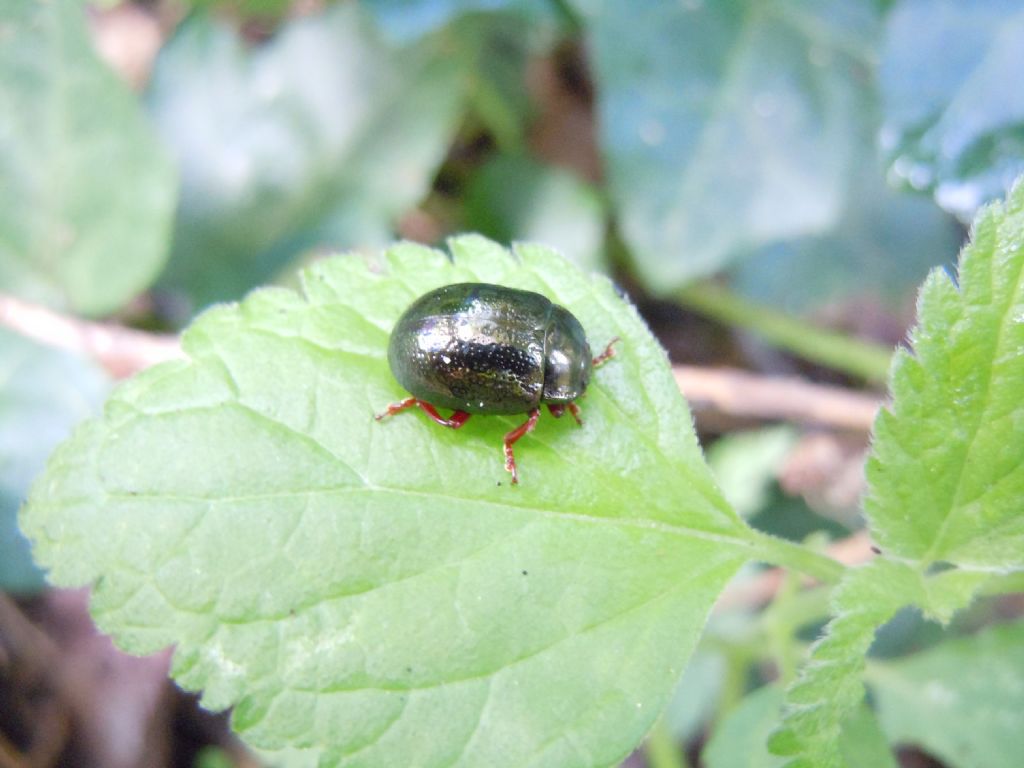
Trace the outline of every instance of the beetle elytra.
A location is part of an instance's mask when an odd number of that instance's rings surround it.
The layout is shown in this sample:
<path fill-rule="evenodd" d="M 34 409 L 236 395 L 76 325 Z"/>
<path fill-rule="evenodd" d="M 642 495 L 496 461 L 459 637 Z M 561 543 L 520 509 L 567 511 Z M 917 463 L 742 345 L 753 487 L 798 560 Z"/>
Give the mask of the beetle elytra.
<path fill-rule="evenodd" d="M 593 369 L 614 356 L 615 337 L 600 355 L 593 357 L 580 322 L 568 311 L 540 294 L 486 283 L 458 283 L 437 288 L 416 300 L 400 317 L 390 337 L 388 353 L 389 366 L 397 381 L 412 395 L 374 416 L 378 420 L 416 406 L 437 423 L 457 430 L 474 414 L 529 414 L 525 422 L 504 436 L 505 469 L 511 473 L 513 485 L 519 481 L 512 445 L 536 426 L 542 404 L 557 418 L 567 410 L 582 425 L 576 400 L 585 393 Z M 438 412 L 438 406 L 454 410 L 446 420 Z"/>

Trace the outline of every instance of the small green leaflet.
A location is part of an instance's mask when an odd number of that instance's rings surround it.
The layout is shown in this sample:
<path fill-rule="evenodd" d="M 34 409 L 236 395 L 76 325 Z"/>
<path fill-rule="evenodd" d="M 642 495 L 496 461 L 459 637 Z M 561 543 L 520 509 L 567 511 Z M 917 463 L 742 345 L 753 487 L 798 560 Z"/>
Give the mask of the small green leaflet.
<path fill-rule="evenodd" d="M 978 216 L 970 243 L 961 254 L 956 285 L 939 269 L 925 281 L 919 300 L 918 323 L 912 335 L 913 353 L 901 349 L 894 359 L 891 376 L 892 404 L 879 414 L 867 468 L 869 487 L 866 508 L 874 538 L 884 555 L 869 566 L 847 573 L 834 598 L 834 618 L 799 679 L 787 693 L 788 712 L 781 730 L 772 737 L 772 749 L 795 758 L 789 765 L 827 767 L 843 765 L 835 744 L 842 719 L 863 698 L 863 659 L 878 627 L 903 606 L 913 604 L 943 623 L 971 600 L 977 589 L 991 577 L 1024 570 L 1024 400 L 1020 399 L 1024 377 L 1024 184 L 1018 184 L 1003 205 L 990 206 Z M 935 565 L 956 566 L 931 575 Z"/>
<path fill-rule="evenodd" d="M 701 458 L 687 410 L 661 351 L 638 316 L 603 277 L 590 277 L 543 246 L 518 246 L 513 254 L 478 236 L 452 240 L 452 256 L 408 243 L 392 248 L 379 266 L 348 256 L 321 261 L 302 273 L 304 296 L 281 288 L 257 291 L 240 304 L 215 308 L 201 316 L 183 336 L 188 360 L 157 365 L 115 391 L 102 419 L 87 423 L 54 455 L 21 520 L 57 585 L 94 585 L 93 611 L 100 626 L 131 652 L 146 653 L 175 644 L 174 676 L 213 709 L 235 706 L 233 725 L 249 743 L 291 766 L 611 766 L 636 746 L 664 706 L 721 589 L 754 550 L 755 536 L 724 502 Z M 456 433 L 412 413 L 375 423 L 373 414 L 404 395 L 386 365 L 386 345 L 392 323 L 415 297 L 445 283 L 479 280 L 539 291 L 576 313 L 595 345 L 619 335 L 619 356 L 598 371 L 581 405 L 585 426 L 544 417 L 536 430 L 517 444 L 521 486 L 511 487 L 501 461 L 501 437 L 520 417 L 476 417 Z"/>
<path fill-rule="evenodd" d="M 870 489 L 866 504 L 874 538 L 885 553 L 926 565 L 940 561 L 982 569 L 1021 569 L 1024 565 L 1024 397 L 1024 185 L 1018 184 L 1005 204 L 986 209 L 974 224 L 971 243 L 961 254 L 957 286 L 939 269 L 925 281 L 919 300 L 919 322 L 912 335 L 913 353 L 898 351 L 891 374 L 892 407 L 881 412 L 875 426 L 875 444 L 867 466 Z"/>
<path fill-rule="evenodd" d="M 835 591 L 832 608 L 834 616 L 822 638 L 813 646 L 810 658 L 796 682 L 786 691 L 784 725 L 768 740 L 772 753 L 795 758 L 784 764 L 792 768 L 836 768 L 847 765 L 839 748 L 843 722 L 863 699 L 864 689 L 861 681 L 866 655 L 874 638 L 875 629 L 890 619 L 900 607 L 914 599 L 920 583 L 916 573 L 909 567 L 880 558 L 868 566 L 849 571 Z"/>

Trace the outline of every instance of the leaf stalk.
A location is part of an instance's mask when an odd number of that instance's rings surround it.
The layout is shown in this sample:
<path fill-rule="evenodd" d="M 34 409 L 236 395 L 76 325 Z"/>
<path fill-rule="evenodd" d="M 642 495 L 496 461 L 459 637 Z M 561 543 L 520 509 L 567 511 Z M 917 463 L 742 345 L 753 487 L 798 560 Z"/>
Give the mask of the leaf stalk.
<path fill-rule="evenodd" d="M 880 345 L 859 340 L 846 335 L 813 327 L 805 321 L 774 309 L 751 302 L 722 287 L 706 282 L 685 287 L 676 293 L 677 299 L 688 308 L 717 321 L 756 333 L 772 344 L 814 363 L 872 382 L 884 382 L 887 378 L 892 352 Z"/>
<path fill-rule="evenodd" d="M 753 537 L 757 552 L 757 557 L 767 563 L 798 571 L 826 584 L 837 584 L 847 568 L 843 564 L 828 556 L 815 551 L 809 547 L 755 531 Z"/>

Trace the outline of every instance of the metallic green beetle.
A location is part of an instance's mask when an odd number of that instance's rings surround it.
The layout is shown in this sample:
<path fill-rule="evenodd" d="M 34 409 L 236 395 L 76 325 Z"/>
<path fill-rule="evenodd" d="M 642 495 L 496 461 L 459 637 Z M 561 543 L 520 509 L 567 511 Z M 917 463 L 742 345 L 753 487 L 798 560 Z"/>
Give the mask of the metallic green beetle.
<path fill-rule="evenodd" d="M 412 396 L 394 404 L 375 417 L 379 419 L 418 406 L 438 424 L 459 429 L 473 414 L 529 414 L 527 420 L 504 437 L 505 468 L 512 474 L 513 485 L 519 481 L 512 445 L 536 426 L 542 403 L 558 418 L 568 409 L 580 425 L 579 410 L 575 401 L 585 393 L 593 368 L 612 358 L 617 337 L 610 342 L 603 353 L 593 358 L 581 324 L 569 311 L 537 293 L 483 283 L 461 283 L 441 287 L 417 299 L 400 317 L 390 337 L 388 359 L 394 377 Z M 440 417 L 437 407 L 454 409 L 450 419 Z"/>

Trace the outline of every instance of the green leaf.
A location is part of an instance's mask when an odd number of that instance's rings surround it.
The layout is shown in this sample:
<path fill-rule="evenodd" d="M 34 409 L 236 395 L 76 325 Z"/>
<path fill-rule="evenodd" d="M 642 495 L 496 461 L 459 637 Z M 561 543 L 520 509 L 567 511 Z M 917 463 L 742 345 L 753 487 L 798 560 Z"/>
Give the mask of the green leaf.
<path fill-rule="evenodd" d="M 772 749 L 798 758 L 791 765 L 840 766 L 835 744 L 841 721 L 863 696 L 861 673 L 875 630 L 904 605 L 915 605 L 943 623 L 967 603 L 994 572 L 1024 569 L 1024 519 L 1019 502 L 1024 492 L 1024 407 L 1019 394 L 1024 374 L 1024 184 L 1017 185 L 1004 205 L 994 205 L 982 212 L 974 225 L 971 242 L 961 254 L 956 286 L 943 271 L 933 271 L 920 292 L 918 322 L 912 334 L 913 353 L 903 350 L 895 356 L 891 376 L 891 405 L 877 416 L 867 471 L 869 491 L 865 504 L 874 538 L 886 557 L 846 575 L 835 596 L 834 617 L 796 684 L 787 693 L 787 713 L 782 730 L 773 737 Z"/>
<path fill-rule="evenodd" d="M 774 686 L 765 686 L 748 695 L 716 728 L 702 755 L 706 768 L 775 768 L 784 764 L 783 758 L 771 754 L 766 750 L 765 741 L 777 721 L 784 694 L 781 688 Z M 862 705 L 844 724 L 838 747 L 850 768 L 896 768 L 897 764 L 872 712 Z"/>
<path fill-rule="evenodd" d="M 458 57 L 447 56 L 443 37 L 400 49 L 386 46 L 354 4 L 341 4 L 320 15 L 303 18 L 286 26 L 271 42 L 250 53 L 236 31 L 200 15 L 189 19 L 160 53 L 149 92 L 149 105 L 161 134 L 178 159 L 184 184 L 171 261 L 162 284 L 183 291 L 198 305 L 235 297 L 276 275 L 283 266 L 314 247 L 378 247 L 390 240 L 397 218 L 424 197 L 452 138 L 465 89 L 465 75 Z"/>
<path fill-rule="evenodd" d="M 865 656 L 873 641 L 876 629 L 891 618 L 904 604 L 923 598 L 919 575 L 908 566 L 880 558 L 867 566 L 848 571 L 833 597 L 833 617 L 824 635 L 812 648 L 810 660 L 804 667 L 798 680 L 786 691 L 784 720 L 781 728 L 772 735 L 769 745 L 773 753 L 796 758 L 784 764 L 793 768 L 833 768 L 848 765 L 839 748 L 843 722 L 863 699 L 864 689 L 861 677 L 865 664 Z"/>
<path fill-rule="evenodd" d="M 587 30 L 597 82 L 601 145 L 621 233 L 632 252 L 640 275 L 649 289 L 663 293 L 720 268 L 742 252 L 779 239 L 820 232 L 833 226 L 840 211 L 857 142 L 876 30 L 876 9 L 864 0 L 835 0 L 811 5 L 794 0 L 667 3 L 650 0 L 576 0 L 587 18 Z"/>
<path fill-rule="evenodd" d="M 957 286 L 943 271 L 932 272 L 919 297 L 919 321 L 912 334 L 913 353 L 897 352 L 891 375 L 892 405 L 877 416 L 873 449 L 866 467 L 870 490 L 865 503 L 874 538 L 887 554 L 919 563 L 922 568 L 939 561 L 980 569 L 1024 568 L 1024 519 L 1019 501 L 1024 494 L 1024 403 L 1020 397 L 1024 371 L 1024 196 L 1024 185 L 1018 185 L 1005 204 L 986 208 L 973 226 L 972 241 L 961 253 Z"/>
<path fill-rule="evenodd" d="M 1024 731 L 1020 726 L 1020 714 L 1024 709 L 1024 623 L 1018 622 L 986 629 L 973 636 L 950 640 L 922 654 L 884 664 L 872 664 L 868 670 L 868 678 L 883 727 L 891 741 L 919 746 L 952 768 L 1016 768 L 1024 748 Z"/>
<path fill-rule="evenodd" d="M 92 315 L 110 313 L 149 286 L 164 263 L 175 197 L 173 168 L 146 124 L 134 96 L 98 59 L 90 43 L 81 3 L 74 0 L 5 0 L 0 14 L 0 289 L 54 307 Z"/>
<path fill-rule="evenodd" d="M 27 494 L 31 482 L 42 470 L 49 455 L 58 443 L 66 438 L 74 424 L 97 410 L 108 389 L 108 380 L 102 371 L 86 361 L 62 351 L 40 346 L 0 327 L 0 590 L 12 592 L 30 592 L 43 586 L 42 574 L 32 562 L 27 542 L 17 528 L 17 511 Z"/>
<path fill-rule="evenodd" d="M 891 164 L 890 177 L 914 189 L 931 191 L 939 205 L 968 221 L 983 203 L 1001 195 L 1024 170 L 1024 103 L 1008 85 L 1024 78 L 1024 11 L 1019 4 L 1000 0 L 975 0 L 969 3 L 939 2 L 935 0 L 901 0 L 888 17 L 886 40 L 879 75 L 886 112 L 881 138 Z"/>
<path fill-rule="evenodd" d="M 94 584 L 93 611 L 100 626 L 132 653 L 175 645 L 174 676 L 213 709 L 235 705 L 233 725 L 251 745 L 324 765 L 609 766 L 636 746 L 669 698 L 717 595 L 754 548 L 755 536 L 721 498 L 704 463 L 664 354 L 637 315 L 602 277 L 590 278 L 546 248 L 521 245 L 514 256 L 479 236 L 451 241 L 453 259 L 417 245 L 397 245 L 374 270 L 355 257 L 322 260 L 303 273 L 304 295 L 273 288 L 204 314 L 183 336 L 187 360 L 157 366 L 117 390 L 100 421 L 89 422 L 57 451 L 24 512 L 23 525 L 56 584 Z M 598 371 L 582 404 L 584 426 L 547 418 L 516 446 L 522 485 L 512 487 L 502 466 L 501 437 L 523 417 L 477 416 L 459 431 L 442 429 L 415 412 L 376 422 L 372 415 L 403 396 L 386 363 L 387 334 L 411 300 L 437 285 L 477 279 L 541 291 L 576 314 L 595 344 L 620 335 L 619 355 Z"/>
<path fill-rule="evenodd" d="M 504 242 L 528 240 L 551 245 L 583 268 L 596 269 L 603 260 L 604 221 L 601 202 L 595 190 L 567 171 L 541 164 L 524 156 L 502 155 L 492 160 L 476 173 L 467 191 L 465 227 Z"/>

